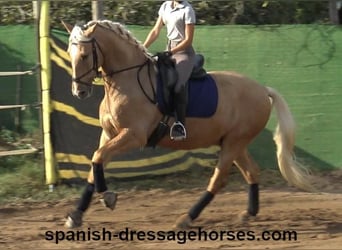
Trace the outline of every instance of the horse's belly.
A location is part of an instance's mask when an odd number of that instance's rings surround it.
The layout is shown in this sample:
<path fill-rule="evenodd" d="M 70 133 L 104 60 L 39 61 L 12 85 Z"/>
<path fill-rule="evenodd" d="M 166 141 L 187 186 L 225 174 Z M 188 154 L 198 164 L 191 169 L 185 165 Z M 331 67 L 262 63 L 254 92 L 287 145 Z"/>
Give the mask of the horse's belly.
<path fill-rule="evenodd" d="M 212 117 L 210 118 L 188 118 L 185 125 L 187 132 L 187 138 L 182 141 L 175 141 L 171 140 L 169 134 L 168 134 L 162 139 L 158 145 L 169 148 L 176 149 L 182 149 L 186 150 L 200 148 L 204 148 L 208 147 L 212 145 L 220 145 L 220 141 L 222 137 L 226 132 L 226 127 L 224 122 L 220 120 L 219 122 L 216 117 Z"/>

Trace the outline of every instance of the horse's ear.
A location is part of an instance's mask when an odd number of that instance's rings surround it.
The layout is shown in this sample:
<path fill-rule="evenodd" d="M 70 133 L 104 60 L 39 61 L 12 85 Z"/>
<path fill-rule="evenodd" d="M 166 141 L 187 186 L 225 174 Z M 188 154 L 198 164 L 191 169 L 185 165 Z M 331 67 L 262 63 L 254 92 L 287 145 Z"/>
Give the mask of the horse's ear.
<path fill-rule="evenodd" d="M 62 20 L 61 22 L 65 28 L 68 32 L 68 33 L 72 33 L 71 32 L 73 28 L 73 26 L 67 23 Z"/>
<path fill-rule="evenodd" d="M 97 25 L 97 23 L 94 23 L 96 24 L 89 26 L 91 27 L 87 27 L 87 34 L 89 34 L 93 32 L 94 32 L 95 29 Z"/>

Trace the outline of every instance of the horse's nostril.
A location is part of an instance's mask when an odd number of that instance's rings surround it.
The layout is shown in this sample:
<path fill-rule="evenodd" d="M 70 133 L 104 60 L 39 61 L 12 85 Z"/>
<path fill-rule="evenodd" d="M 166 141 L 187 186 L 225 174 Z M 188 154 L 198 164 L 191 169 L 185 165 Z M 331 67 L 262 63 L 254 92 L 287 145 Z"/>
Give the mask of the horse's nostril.
<path fill-rule="evenodd" d="M 84 99 L 87 95 L 87 91 L 80 91 L 78 92 L 78 96 L 80 99 Z"/>

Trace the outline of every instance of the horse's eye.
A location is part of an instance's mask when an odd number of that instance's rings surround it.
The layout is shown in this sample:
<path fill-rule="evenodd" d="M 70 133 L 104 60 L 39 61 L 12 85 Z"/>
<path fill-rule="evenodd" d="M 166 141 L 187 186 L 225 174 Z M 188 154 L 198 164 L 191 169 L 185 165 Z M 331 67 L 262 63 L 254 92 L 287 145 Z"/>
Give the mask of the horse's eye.
<path fill-rule="evenodd" d="M 82 61 L 87 59 L 88 57 L 88 55 L 81 55 L 80 58 Z"/>

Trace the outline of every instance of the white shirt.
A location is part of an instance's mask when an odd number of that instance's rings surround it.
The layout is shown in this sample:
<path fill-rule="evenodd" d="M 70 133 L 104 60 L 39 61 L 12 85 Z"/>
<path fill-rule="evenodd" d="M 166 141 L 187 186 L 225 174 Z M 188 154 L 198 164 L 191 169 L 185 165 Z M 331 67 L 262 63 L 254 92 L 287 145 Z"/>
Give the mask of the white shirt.
<path fill-rule="evenodd" d="M 167 36 L 169 40 L 178 42 L 185 39 L 185 24 L 195 24 L 196 20 L 195 13 L 192 7 L 187 1 L 183 1 L 179 3 L 175 8 L 172 8 L 172 1 L 165 1 L 161 6 L 158 13 L 162 18 L 163 22 L 167 28 Z"/>

